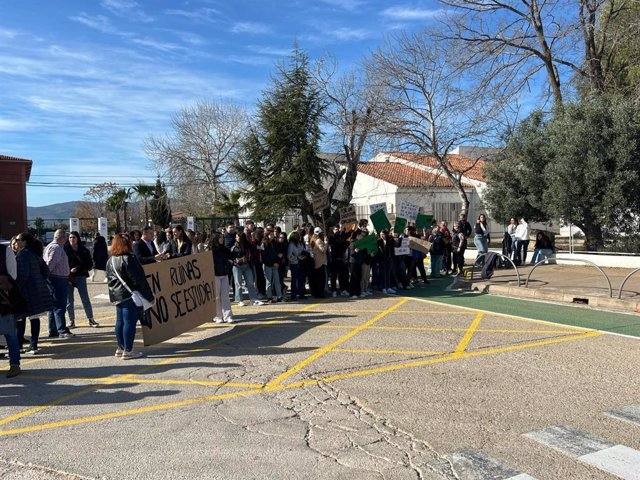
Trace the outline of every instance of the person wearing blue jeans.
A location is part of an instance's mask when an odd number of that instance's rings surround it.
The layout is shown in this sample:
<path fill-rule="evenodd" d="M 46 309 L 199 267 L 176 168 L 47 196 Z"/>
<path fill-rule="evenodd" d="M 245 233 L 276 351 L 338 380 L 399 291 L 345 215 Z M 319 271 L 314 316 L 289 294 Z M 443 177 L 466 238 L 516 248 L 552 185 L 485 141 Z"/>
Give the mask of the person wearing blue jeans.
<path fill-rule="evenodd" d="M 8 314 L 10 315 L 0 315 L 0 325 L 9 325 L 13 324 L 13 332 L 3 334 L 4 335 L 9 356 L 10 369 L 6 376 L 9 378 L 16 376 L 20 373 L 20 344 L 15 326 L 16 321 L 14 315 Z"/>
<path fill-rule="evenodd" d="M 61 336 L 63 337 L 72 336 L 66 325 L 65 314 L 68 298 L 68 278 L 51 275 L 49 280 L 53 289 L 54 297 L 54 303 L 53 308 L 49 313 L 49 337 L 56 337 Z"/>
<path fill-rule="evenodd" d="M 118 347 L 126 352 L 131 352 L 133 349 L 136 330 L 136 325 L 142 314 L 142 307 L 136 306 L 132 298 L 128 298 L 128 299 L 116 305 L 116 316 L 115 333 Z"/>
<path fill-rule="evenodd" d="M 77 289 L 82 302 L 85 314 L 91 326 L 98 325 L 94 320 L 92 307 L 87 288 L 87 278 L 83 276 L 77 276 L 69 283 L 68 290 L 68 296 L 66 308 L 70 323 L 70 327 L 75 326 L 74 293 L 76 289 Z"/>
<path fill-rule="evenodd" d="M 258 304 L 257 292 L 255 287 L 252 266 L 247 263 L 233 266 L 233 271 L 235 286 L 235 301 L 244 306 L 244 302 L 242 300 L 242 281 L 244 278 L 245 285 L 248 291 L 249 297 L 254 304 Z"/>
<path fill-rule="evenodd" d="M 298 263 L 290 265 L 291 277 L 291 299 L 294 300 L 298 298 L 303 298 L 304 296 L 305 283 L 304 280 L 305 279 L 304 272 L 301 266 Z"/>

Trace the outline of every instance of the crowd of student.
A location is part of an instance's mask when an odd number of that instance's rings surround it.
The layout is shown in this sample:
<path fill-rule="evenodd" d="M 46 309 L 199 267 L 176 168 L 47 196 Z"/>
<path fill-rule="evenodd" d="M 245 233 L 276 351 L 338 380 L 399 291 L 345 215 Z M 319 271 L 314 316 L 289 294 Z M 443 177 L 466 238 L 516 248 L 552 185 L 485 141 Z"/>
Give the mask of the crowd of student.
<path fill-rule="evenodd" d="M 40 315 L 48 315 L 49 338 L 71 337 L 75 322 L 74 294 L 77 290 L 90 326 L 97 328 L 87 287 L 87 278 L 95 280 L 98 272 L 103 272 L 108 285 L 110 301 L 116 305 L 116 356 L 125 359 L 138 358 L 142 353 L 133 351 L 136 323 L 148 321 L 142 311 L 155 301 L 142 265 L 207 251 L 213 256 L 217 312 L 214 321 L 232 323 L 231 298 L 240 306 L 300 300 L 310 295 L 316 298 L 337 297 L 363 298 L 377 291 L 388 296 L 428 282 L 425 266 L 425 244 L 428 249 L 432 276 L 462 273 L 468 240 L 473 235 L 479 255 L 488 250 L 489 233 L 485 216 L 480 214 L 474 229 L 463 214 L 451 228 L 444 221 L 420 231 L 410 225 L 402 234 L 383 229 L 365 249 L 361 241 L 370 235 L 367 220 L 361 220 L 354 229 L 339 225 L 326 232 L 321 227 L 307 224 L 295 226 L 288 234 L 272 223 L 262 227 L 248 219 L 241 227 L 231 223 L 219 231 L 195 232 L 178 225 L 163 229 L 146 228 L 114 235 L 109 248 L 104 237 L 97 235 L 91 252 L 83 243 L 78 232 L 56 231 L 52 242 L 47 247 L 27 232 L 14 237 L 9 248 L 0 249 L 0 290 L 7 293 L 0 298 L 0 332 L 6 335 L 10 363 L 9 378 L 18 374 L 22 345 L 29 344 L 21 353 L 37 354 L 40 332 Z M 410 238 L 422 240 L 422 248 L 405 248 Z M 27 319 L 30 325 L 30 340 L 25 337 Z"/>

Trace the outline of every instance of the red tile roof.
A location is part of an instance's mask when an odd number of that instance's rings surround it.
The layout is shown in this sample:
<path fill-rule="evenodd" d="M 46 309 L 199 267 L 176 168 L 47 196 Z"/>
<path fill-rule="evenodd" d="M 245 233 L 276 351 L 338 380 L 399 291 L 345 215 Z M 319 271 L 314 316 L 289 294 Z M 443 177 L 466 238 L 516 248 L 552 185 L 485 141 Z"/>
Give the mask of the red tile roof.
<path fill-rule="evenodd" d="M 433 187 L 452 188 L 453 184 L 445 175 L 438 175 L 397 162 L 366 162 L 358 165 L 358 172 L 362 173 L 367 175 L 400 187 Z"/>
<path fill-rule="evenodd" d="M 486 161 L 482 159 L 475 160 L 456 154 L 448 154 L 448 160 L 449 164 L 453 171 L 461 173 L 466 177 L 474 180 L 485 181 L 484 172 L 484 168 Z M 440 168 L 439 164 L 433 156 L 429 155 L 401 152 L 389 152 L 391 156 L 437 169 Z"/>

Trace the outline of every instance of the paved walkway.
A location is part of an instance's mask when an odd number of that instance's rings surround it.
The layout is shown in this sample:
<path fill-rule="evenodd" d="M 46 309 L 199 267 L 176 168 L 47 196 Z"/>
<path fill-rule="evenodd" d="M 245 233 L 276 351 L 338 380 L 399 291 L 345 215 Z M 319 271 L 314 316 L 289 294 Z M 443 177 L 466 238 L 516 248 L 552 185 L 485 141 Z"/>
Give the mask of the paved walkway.
<path fill-rule="evenodd" d="M 606 278 L 594 266 L 569 265 L 545 265 L 538 266 L 530 277 L 529 288 L 546 288 L 595 296 L 610 296 Z M 494 276 L 488 281 L 479 279 L 479 272 L 474 274 L 474 279 L 485 283 L 517 285 L 517 278 L 513 268 L 495 270 Z M 634 269 L 614 268 L 606 268 L 602 269 L 610 279 L 614 298 L 616 298 L 621 284 L 625 278 Z M 623 299 L 640 298 L 640 271 L 627 280 L 622 296 Z M 532 269 L 530 264 L 522 267 L 518 267 L 523 285 Z"/>

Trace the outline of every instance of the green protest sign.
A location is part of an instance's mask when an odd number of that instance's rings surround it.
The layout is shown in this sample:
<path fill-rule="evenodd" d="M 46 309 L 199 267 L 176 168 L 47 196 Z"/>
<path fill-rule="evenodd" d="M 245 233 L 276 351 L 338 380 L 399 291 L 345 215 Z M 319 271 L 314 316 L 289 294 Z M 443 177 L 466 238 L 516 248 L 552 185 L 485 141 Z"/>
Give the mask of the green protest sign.
<path fill-rule="evenodd" d="M 394 225 L 394 233 L 401 234 L 403 234 L 405 229 L 407 225 L 407 219 L 400 217 L 396 217 Z"/>
<path fill-rule="evenodd" d="M 373 234 L 370 234 L 357 241 L 354 243 L 354 247 L 360 250 L 368 250 L 371 254 L 375 254 L 377 250 L 377 236 Z"/>
<path fill-rule="evenodd" d="M 391 225 L 388 219 L 384 210 L 379 210 L 370 215 L 370 218 L 376 231 L 379 232 L 386 229 L 390 229 Z"/>
<path fill-rule="evenodd" d="M 432 215 L 428 215 L 420 213 L 417 216 L 415 226 L 418 230 L 430 227 L 433 223 L 434 218 Z"/>

